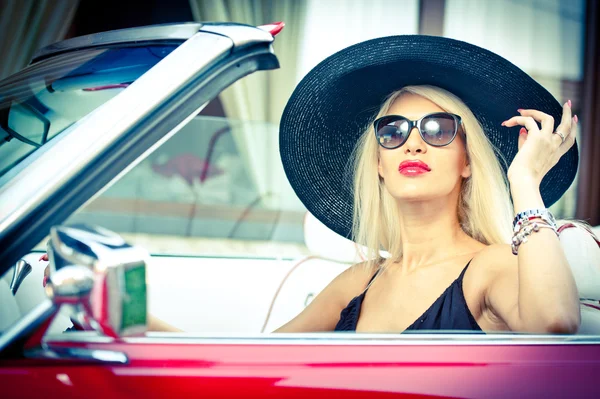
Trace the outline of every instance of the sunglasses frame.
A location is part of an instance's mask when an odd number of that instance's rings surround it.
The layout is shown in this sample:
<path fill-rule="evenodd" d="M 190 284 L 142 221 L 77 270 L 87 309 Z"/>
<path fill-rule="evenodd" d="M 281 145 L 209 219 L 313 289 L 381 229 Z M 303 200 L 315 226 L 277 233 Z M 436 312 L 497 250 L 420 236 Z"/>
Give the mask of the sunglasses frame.
<path fill-rule="evenodd" d="M 416 120 L 411 120 L 401 115 L 386 115 L 376 119 L 373 123 L 376 138 L 378 143 L 382 148 L 389 149 L 395 149 L 400 147 L 408 141 L 414 127 L 416 127 L 423 141 L 427 144 L 434 147 L 443 147 L 452 143 L 456 137 L 460 125 L 462 128 L 462 120 L 460 116 L 455 114 L 444 112 L 435 112 L 423 116 Z M 421 123 L 423 119 L 433 116 L 434 115 L 442 115 L 451 116 L 455 122 L 455 128 L 452 137 L 448 143 L 440 145 L 428 143 L 424 136 L 421 129 Z M 387 147 L 382 144 L 379 139 L 378 128 L 380 123 L 384 118 L 397 117 L 394 121 L 403 120 L 407 121 L 409 125 L 408 133 L 405 139 L 399 145 L 391 147 Z"/>

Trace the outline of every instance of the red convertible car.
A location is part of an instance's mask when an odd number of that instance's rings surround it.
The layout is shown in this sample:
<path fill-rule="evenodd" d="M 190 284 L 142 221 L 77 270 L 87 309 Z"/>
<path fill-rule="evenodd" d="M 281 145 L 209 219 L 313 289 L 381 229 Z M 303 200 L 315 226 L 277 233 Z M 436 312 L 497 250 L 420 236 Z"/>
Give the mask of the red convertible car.
<path fill-rule="evenodd" d="M 0 396 L 4 398 L 56 397 L 63 398 L 307 397 L 316 398 L 458 397 L 473 398 L 543 397 L 600 398 L 600 267 L 586 262 L 576 274 L 581 299 L 582 327 L 577 335 L 479 334 L 436 331 L 416 334 L 270 333 L 303 309 L 328 282 L 357 259 L 354 244 L 330 233 L 305 210 L 287 183 L 277 156 L 277 126 L 202 116 L 201 110 L 235 81 L 245 82 L 279 67 L 272 45 L 281 23 L 259 28 L 236 24 L 190 23 L 127 29 L 66 40 L 40 50 L 28 67 L 0 83 Z M 569 228 L 561 236 L 574 264 L 598 255 L 598 245 L 569 236 Z M 183 331 L 179 332 L 151 332 L 154 317 Z"/>

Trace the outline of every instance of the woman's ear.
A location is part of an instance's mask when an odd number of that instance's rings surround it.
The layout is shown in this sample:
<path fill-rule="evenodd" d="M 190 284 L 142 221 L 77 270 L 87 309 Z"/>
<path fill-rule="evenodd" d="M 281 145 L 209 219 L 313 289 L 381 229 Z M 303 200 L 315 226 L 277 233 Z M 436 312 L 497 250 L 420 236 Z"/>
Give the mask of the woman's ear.
<path fill-rule="evenodd" d="M 381 158 L 378 158 L 378 173 L 380 178 L 383 178 L 383 171 L 381 162 Z"/>
<path fill-rule="evenodd" d="M 464 167 L 462 172 L 461 175 L 465 179 L 470 177 L 471 175 L 471 169 L 470 164 L 467 163 Z"/>

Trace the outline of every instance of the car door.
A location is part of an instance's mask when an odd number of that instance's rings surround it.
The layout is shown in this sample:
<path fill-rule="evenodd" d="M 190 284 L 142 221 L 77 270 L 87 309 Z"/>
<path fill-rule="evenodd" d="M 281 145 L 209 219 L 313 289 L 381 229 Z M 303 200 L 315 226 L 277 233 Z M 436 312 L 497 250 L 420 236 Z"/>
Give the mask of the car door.
<path fill-rule="evenodd" d="M 339 397 L 455 397 L 482 398 L 531 397 L 597 397 L 598 389 L 595 379 L 599 368 L 599 352 L 598 337 L 485 336 L 423 334 L 419 336 L 314 334 L 266 336 L 204 337 L 175 334 L 148 333 L 145 337 L 111 341 L 102 337 L 85 336 L 63 338 L 47 341 L 50 348 L 78 348 L 80 355 L 88 351 L 99 359 L 49 359 L 3 361 L 0 374 L 7 397 L 37 397 L 41 392 L 58 397 L 196 397 Z"/>

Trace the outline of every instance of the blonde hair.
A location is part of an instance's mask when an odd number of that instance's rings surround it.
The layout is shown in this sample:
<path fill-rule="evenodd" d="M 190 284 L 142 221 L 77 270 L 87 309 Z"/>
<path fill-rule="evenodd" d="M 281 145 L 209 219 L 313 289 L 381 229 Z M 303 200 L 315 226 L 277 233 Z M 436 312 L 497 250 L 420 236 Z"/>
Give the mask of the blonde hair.
<path fill-rule="evenodd" d="M 471 170 L 471 176 L 463 180 L 458 202 L 458 219 L 463 231 L 471 237 L 485 244 L 509 243 L 512 235 L 511 226 L 513 211 L 507 180 L 499 162 L 499 153 L 488 140 L 481 125 L 467 106 L 457 97 L 448 91 L 434 86 L 421 85 L 419 86 L 407 86 L 391 94 L 382 104 L 376 118 L 386 114 L 395 100 L 408 93 L 420 96 L 431 101 L 447 112 L 454 113 L 461 116 L 464 133 L 466 137 L 466 151 Z M 371 123 L 360 138 L 353 153 L 354 191 L 353 240 L 365 248 L 370 265 L 384 261 L 380 254 L 382 249 L 390 253 L 389 261 L 398 261 L 402 255 L 402 239 L 398 222 L 399 216 L 396 201 L 385 188 L 383 181 L 379 178 L 378 169 L 379 146 Z"/>

